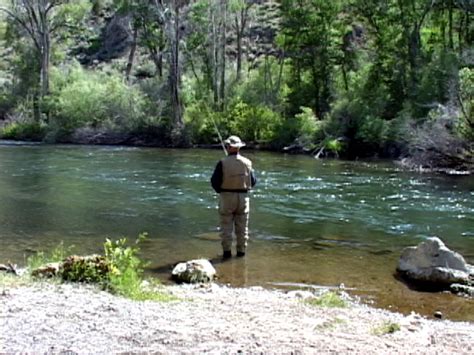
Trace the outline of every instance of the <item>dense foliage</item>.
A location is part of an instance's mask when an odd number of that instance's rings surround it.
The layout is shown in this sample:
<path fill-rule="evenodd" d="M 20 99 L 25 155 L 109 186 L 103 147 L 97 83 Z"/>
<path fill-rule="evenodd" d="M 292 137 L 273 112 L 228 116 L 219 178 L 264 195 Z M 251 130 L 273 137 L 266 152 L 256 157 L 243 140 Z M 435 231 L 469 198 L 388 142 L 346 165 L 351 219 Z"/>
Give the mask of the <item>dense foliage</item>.
<path fill-rule="evenodd" d="M 310 151 L 319 156 L 332 155 L 356 158 L 367 156 L 410 156 L 416 164 L 459 168 L 473 163 L 474 107 L 474 4 L 468 0 L 287 0 L 273 1 L 231 0 L 159 1 L 137 0 L 83 0 L 44 2 L 46 8 L 31 5 L 31 1 L 5 0 L 0 3 L 2 21 L 0 27 L 0 117 L 4 122 L 3 137 L 53 141 L 74 141 L 78 131 L 138 137 L 138 142 L 167 145 L 218 144 L 218 135 L 237 134 L 248 142 L 276 150 L 289 146 Z M 41 17 L 38 23 L 29 21 L 35 14 Z"/>

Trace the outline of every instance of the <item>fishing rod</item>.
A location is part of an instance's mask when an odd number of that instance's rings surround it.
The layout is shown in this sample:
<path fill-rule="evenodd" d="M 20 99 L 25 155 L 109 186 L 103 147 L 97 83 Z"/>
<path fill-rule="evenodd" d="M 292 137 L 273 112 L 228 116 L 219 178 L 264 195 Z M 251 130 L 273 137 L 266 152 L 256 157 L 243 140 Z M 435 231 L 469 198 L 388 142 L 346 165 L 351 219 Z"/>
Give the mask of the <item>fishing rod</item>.
<path fill-rule="evenodd" d="M 211 114 L 210 117 L 213 123 L 215 129 L 219 138 L 221 145 L 226 156 L 228 155 L 226 148 L 219 130 L 215 121 Z"/>

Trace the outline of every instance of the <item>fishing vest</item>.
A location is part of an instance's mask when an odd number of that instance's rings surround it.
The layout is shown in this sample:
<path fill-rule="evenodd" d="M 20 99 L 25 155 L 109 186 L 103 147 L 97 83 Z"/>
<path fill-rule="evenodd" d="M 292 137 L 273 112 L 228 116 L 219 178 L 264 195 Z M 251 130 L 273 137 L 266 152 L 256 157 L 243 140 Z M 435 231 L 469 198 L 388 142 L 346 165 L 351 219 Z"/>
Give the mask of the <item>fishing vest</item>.
<path fill-rule="evenodd" d="M 251 178 L 252 162 L 248 159 L 244 157 L 239 154 L 232 154 L 221 160 L 223 177 L 221 187 L 223 191 L 227 190 L 232 191 L 247 191 L 252 187 L 251 182 Z"/>

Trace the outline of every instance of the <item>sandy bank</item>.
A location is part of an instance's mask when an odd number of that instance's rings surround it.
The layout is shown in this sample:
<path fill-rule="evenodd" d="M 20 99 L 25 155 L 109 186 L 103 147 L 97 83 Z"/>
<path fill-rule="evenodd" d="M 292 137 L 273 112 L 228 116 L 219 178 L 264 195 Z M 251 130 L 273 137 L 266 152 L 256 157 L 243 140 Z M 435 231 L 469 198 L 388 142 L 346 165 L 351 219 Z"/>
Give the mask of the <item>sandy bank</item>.
<path fill-rule="evenodd" d="M 119 352 L 148 353 L 235 353 L 240 351 L 255 353 L 314 353 L 334 351 L 339 352 L 389 353 L 397 352 L 410 353 L 474 353 L 474 323 L 429 320 L 414 314 L 406 316 L 355 304 L 347 308 L 324 308 L 307 304 L 294 292 L 271 291 L 258 288 L 238 289 L 215 285 L 205 287 L 183 286 L 169 286 L 164 288 L 181 300 L 164 303 L 131 301 L 87 286 L 41 283 L 26 287 L 5 288 L 0 295 L 0 352 L 57 353 L 115 353 Z M 381 334 L 384 324 L 395 323 L 402 329 L 390 334 Z"/>

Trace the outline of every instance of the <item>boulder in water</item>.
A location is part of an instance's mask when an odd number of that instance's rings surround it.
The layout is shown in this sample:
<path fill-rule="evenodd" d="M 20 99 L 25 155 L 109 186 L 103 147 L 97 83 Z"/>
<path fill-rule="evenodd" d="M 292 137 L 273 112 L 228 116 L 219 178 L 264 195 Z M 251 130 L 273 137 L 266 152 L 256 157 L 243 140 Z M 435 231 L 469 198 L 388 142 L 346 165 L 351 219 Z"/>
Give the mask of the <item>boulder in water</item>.
<path fill-rule="evenodd" d="M 444 243 L 437 237 L 431 237 L 414 247 L 408 247 L 404 249 L 398 263 L 397 271 L 403 276 L 413 282 L 437 288 L 444 289 L 448 288 L 452 284 L 466 284 L 470 283 L 472 268 L 459 253 L 453 251 L 446 247 Z"/>
<path fill-rule="evenodd" d="M 204 283 L 212 281 L 215 277 L 216 271 L 212 265 L 208 260 L 202 259 L 197 259 L 177 264 L 172 272 L 172 278 L 178 282 L 193 283 Z"/>

